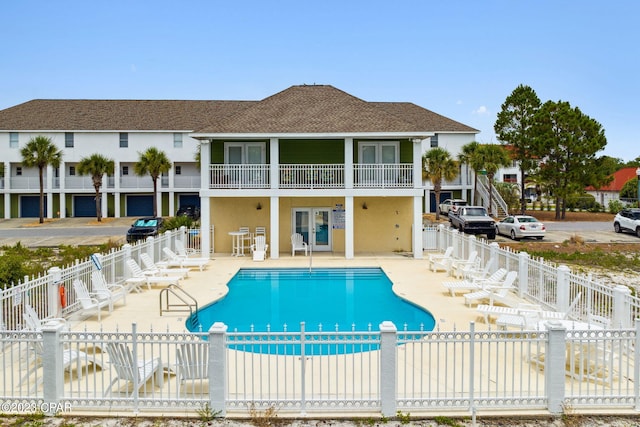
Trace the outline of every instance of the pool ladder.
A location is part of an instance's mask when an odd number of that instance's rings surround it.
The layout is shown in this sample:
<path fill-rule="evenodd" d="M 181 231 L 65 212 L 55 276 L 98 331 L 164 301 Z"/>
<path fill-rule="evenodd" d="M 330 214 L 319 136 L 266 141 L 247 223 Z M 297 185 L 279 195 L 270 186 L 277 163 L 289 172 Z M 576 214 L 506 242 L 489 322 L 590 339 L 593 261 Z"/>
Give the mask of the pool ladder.
<path fill-rule="evenodd" d="M 198 309 L 198 304 L 195 298 L 185 291 L 181 286 L 175 284 L 171 284 L 162 289 L 159 294 L 160 316 L 162 316 L 163 312 L 189 312 L 191 317 Z M 177 298 L 181 302 L 170 302 L 170 296 Z"/>

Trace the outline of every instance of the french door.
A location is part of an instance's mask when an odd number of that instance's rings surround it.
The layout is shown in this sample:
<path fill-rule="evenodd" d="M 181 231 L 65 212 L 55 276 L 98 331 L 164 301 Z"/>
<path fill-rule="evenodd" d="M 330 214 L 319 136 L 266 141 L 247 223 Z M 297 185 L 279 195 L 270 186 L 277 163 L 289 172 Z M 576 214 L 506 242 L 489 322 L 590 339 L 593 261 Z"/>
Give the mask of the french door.
<path fill-rule="evenodd" d="M 292 233 L 298 233 L 302 234 L 304 240 L 313 251 L 331 251 L 331 231 L 332 227 L 331 220 L 331 209 L 327 208 L 294 208 L 292 212 Z"/>

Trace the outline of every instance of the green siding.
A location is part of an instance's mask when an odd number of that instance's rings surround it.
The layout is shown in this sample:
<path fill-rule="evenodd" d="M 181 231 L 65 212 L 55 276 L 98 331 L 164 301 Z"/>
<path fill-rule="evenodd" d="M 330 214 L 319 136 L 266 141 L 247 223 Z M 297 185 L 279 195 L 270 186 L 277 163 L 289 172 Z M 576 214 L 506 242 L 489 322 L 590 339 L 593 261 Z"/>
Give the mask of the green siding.
<path fill-rule="evenodd" d="M 279 163 L 284 164 L 332 164 L 344 164 L 344 140 L 283 140 L 279 140 L 279 154 L 280 156 Z"/>

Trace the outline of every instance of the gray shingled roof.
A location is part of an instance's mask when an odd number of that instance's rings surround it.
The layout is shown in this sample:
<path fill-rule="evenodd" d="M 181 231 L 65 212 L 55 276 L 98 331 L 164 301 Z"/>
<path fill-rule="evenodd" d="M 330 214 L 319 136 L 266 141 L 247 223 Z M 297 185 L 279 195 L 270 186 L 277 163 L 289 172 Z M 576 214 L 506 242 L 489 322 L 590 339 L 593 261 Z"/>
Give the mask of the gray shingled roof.
<path fill-rule="evenodd" d="M 90 130 L 97 131 L 120 130 L 124 131 L 147 130 L 175 130 L 192 131 L 206 123 L 213 117 L 222 118 L 234 113 L 252 103 L 248 101 L 204 101 L 182 100 L 34 100 L 0 111 L 0 129 L 8 131 L 35 130 L 52 130 L 69 131 Z"/>
<path fill-rule="evenodd" d="M 154 130 L 193 131 L 203 134 L 236 133 L 240 134 L 253 133 L 340 133 L 411 132 L 477 132 L 477 130 L 410 103 L 392 102 L 367 102 L 328 85 L 303 85 L 294 86 L 260 101 L 203 101 L 181 100 L 34 100 L 0 111 L 0 130 L 11 131 L 36 130 L 53 130 L 68 131 L 91 130 L 117 131 Z"/>

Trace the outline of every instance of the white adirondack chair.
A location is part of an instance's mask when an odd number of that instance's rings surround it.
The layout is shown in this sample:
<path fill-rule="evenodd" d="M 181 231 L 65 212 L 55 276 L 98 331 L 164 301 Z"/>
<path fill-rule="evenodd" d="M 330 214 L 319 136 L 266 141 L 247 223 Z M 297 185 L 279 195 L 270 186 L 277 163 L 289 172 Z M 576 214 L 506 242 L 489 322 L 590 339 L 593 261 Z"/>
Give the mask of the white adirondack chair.
<path fill-rule="evenodd" d="M 304 250 L 305 256 L 309 255 L 308 254 L 308 246 L 306 242 L 304 242 L 302 234 L 298 233 L 295 233 L 291 235 L 292 252 L 292 256 L 295 256 L 295 252 Z"/>

